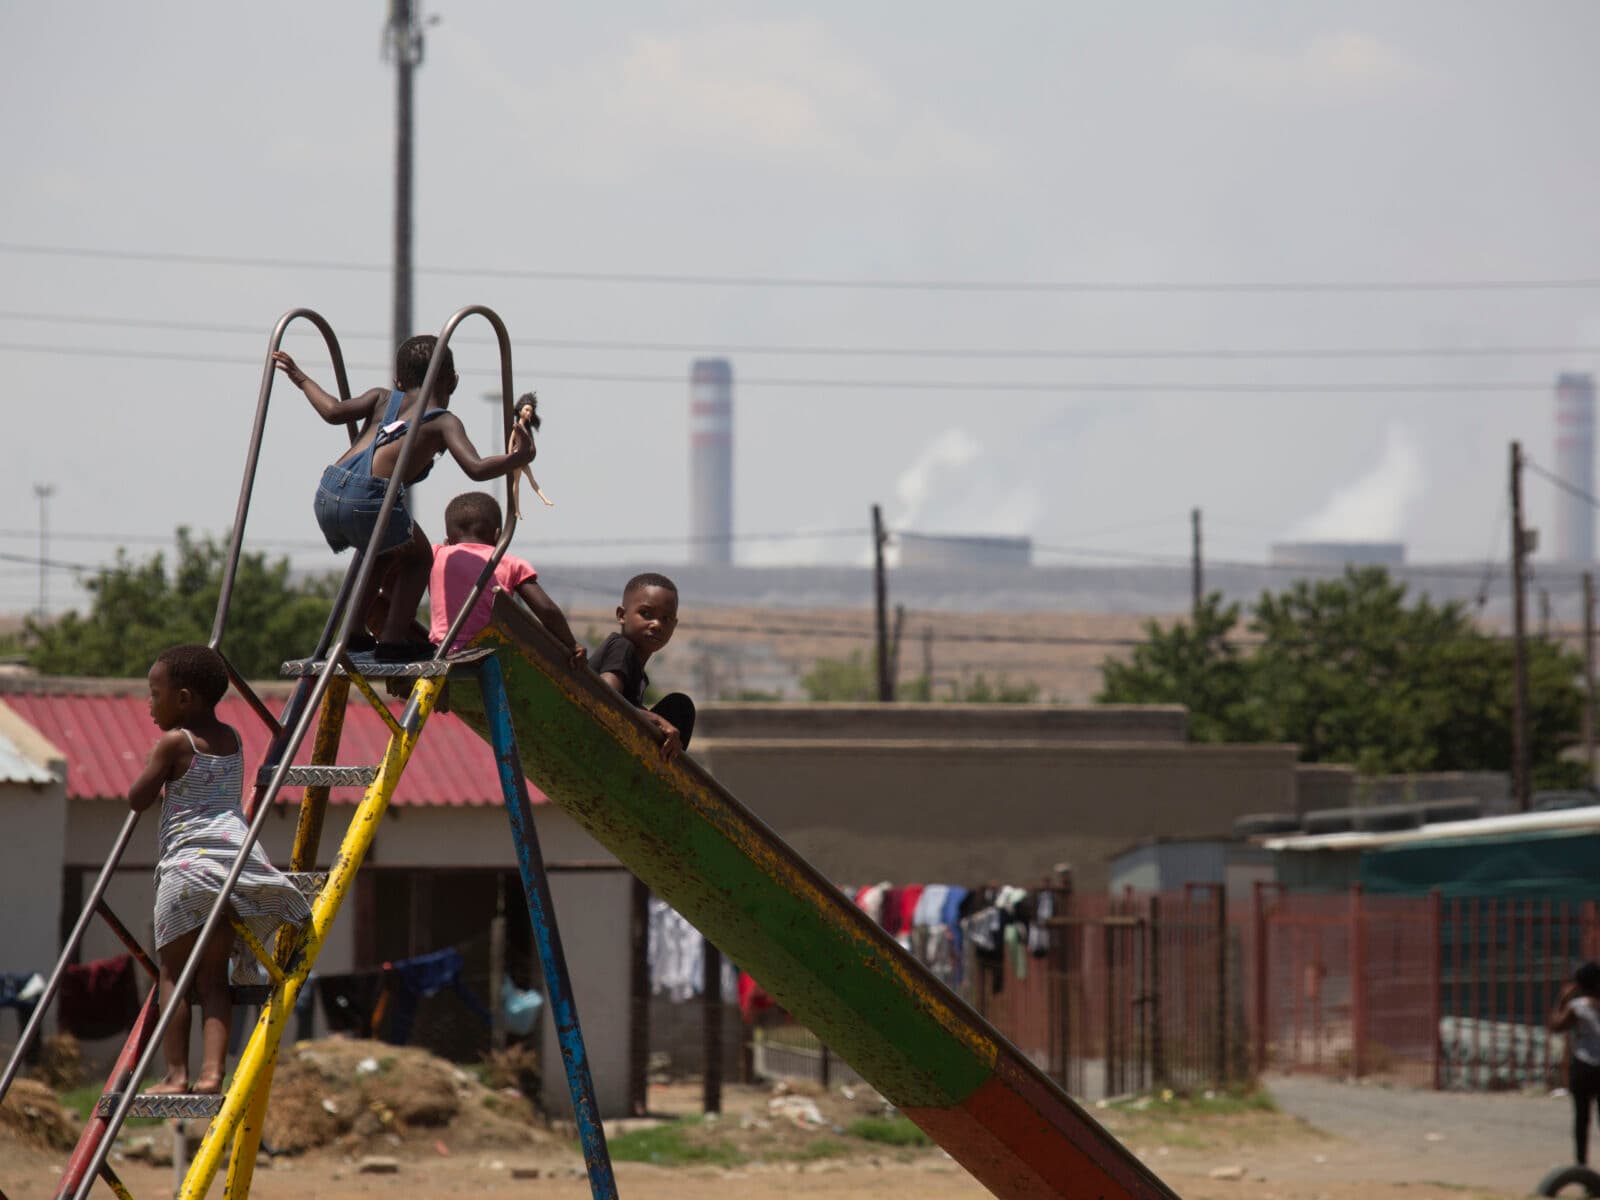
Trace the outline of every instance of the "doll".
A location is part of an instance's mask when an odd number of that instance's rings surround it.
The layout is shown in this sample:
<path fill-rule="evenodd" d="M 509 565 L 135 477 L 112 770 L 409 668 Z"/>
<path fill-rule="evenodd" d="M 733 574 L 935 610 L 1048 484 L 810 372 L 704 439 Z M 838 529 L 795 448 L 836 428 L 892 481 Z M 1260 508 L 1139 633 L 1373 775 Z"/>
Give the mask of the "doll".
<path fill-rule="evenodd" d="M 529 392 L 520 397 L 514 419 L 514 427 L 522 433 L 532 443 L 534 431 L 540 427 L 541 422 L 537 412 L 537 393 Z M 518 473 L 513 473 L 511 487 L 512 510 L 515 516 L 521 519 L 519 489 L 520 475 L 525 475 L 533 491 L 546 506 L 553 506 L 553 502 L 543 493 L 529 467 L 523 466 Z M 508 453 L 512 448 L 512 443 L 508 442 Z"/>

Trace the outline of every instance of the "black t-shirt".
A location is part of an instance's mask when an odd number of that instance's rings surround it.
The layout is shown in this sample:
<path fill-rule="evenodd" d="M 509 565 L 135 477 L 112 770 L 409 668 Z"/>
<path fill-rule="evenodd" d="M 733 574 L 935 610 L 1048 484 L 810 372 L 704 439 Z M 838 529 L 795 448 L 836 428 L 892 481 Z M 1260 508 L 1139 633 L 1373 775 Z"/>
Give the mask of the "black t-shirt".
<path fill-rule="evenodd" d="M 592 668 L 596 673 L 614 673 L 622 679 L 621 695 L 636 707 L 642 707 L 648 678 L 636 647 L 620 633 L 611 633 L 603 644 L 597 656 L 590 660 Z"/>

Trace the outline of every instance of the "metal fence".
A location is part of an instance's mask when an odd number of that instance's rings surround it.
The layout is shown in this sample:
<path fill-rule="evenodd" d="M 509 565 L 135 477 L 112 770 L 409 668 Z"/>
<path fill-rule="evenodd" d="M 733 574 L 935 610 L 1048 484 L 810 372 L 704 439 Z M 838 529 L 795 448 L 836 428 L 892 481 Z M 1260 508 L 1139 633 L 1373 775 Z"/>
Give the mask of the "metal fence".
<path fill-rule="evenodd" d="M 1245 1083 L 1263 1069 L 1368 1078 L 1426 1088 L 1477 1090 L 1554 1086 L 1564 1080 L 1565 1040 L 1545 1029 L 1558 992 L 1579 961 L 1600 957 L 1600 907 L 1594 902 L 1529 898 L 1453 899 L 1367 895 L 1359 886 L 1344 894 L 1290 894 L 1259 883 L 1248 896 L 1227 896 L 1219 886 L 1193 886 L 1180 893 L 1060 896 L 1039 957 L 1008 951 L 987 963 L 969 957 L 962 993 L 999 1032 L 1075 1097 L 1090 1100 L 1166 1087 L 1191 1091 Z M 762 1060 L 773 1073 L 838 1078 L 839 1062 L 796 1026 L 768 1041 Z"/>
<path fill-rule="evenodd" d="M 1071 1094 L 1086 1099 L 1132 1094 L 1154 1087 L 1195 1088 L 1223 1085 L 1248 1071 L 1241 1065 L 1244 1031 L 1240 986 L 1243 914 L 1231 910 L 1221 889 L 1194 888 L 1172 895 L 1084 895 L 1059 898 L 1043 960 L 1019 979 L 1015 957 L 976 981 L 974 1001 L 980 1013 Z"/>

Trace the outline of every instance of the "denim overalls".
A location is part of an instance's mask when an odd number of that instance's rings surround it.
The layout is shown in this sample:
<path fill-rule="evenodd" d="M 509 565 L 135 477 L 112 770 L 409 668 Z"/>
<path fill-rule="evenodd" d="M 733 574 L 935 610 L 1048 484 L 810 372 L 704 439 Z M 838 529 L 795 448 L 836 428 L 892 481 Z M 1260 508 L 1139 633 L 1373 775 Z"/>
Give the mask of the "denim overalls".
<path fill-rule="evenodd" d="M 328 466 L 323 472 L 314 503 L 316 519 L 330 548 L 337 553 L 348 548 L 364 549 L 368 545 L 390 480 L 372 475 L 373 456 L 379 448 L 403 436 L 408 424 L 397 419 L 405 393 L 397 388 L 391 394 L 379 431 L 369 446 L 348 462 Z M 405 487 L 403 483 L 377 552 L 386 553 L 403 545 L 412 535 L 413 522 L 405 502 Z M 410 482 L 419 483 L 433 468 L 430 460 Z M 424 422 L 447 411 L 443 408 L 426 411 L 420 419 Z"/>

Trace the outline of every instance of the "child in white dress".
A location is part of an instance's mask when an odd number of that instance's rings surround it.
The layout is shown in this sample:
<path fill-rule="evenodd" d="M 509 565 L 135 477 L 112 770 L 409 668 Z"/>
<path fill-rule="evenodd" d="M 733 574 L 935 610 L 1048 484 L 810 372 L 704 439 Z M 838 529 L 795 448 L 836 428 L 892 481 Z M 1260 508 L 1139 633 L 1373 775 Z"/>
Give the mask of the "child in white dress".
<path fill-rule="evenodd" d="M 194 983 L 203 1019 L 203 1062 L 191 1085 L 188 1069 L 190 1016 L 188 996 L 174 996 L 174 987 L 248 831 L 242 814 L 243 747 L 236 731 L 220 722 L 214 710 L 230 684 L 222 657 L 205 645 L 179 645 L 160 654 L 148 674 L 151 718 L 163 732 L 129 794 L 130 807 L 141 812 L 163 796 L 156 875 L 155 927 L 162 1005 L 177 1005 L 163 1043 L 167 1072 L 151 1092 L 213 1094 L 222 1090 L 229 1023 L 228 960 L 233 941 L 232 929 L 219 928 L 205 947 Z M 231 910 L 268 949 L 279 926 L 309 920 L 309 906 L 291 881 L 272 866 L 259 846 L 253 847 L 229 901 Z"/>

